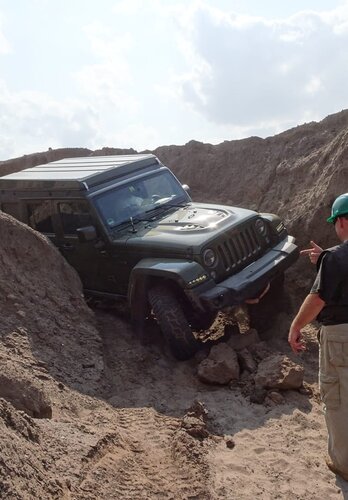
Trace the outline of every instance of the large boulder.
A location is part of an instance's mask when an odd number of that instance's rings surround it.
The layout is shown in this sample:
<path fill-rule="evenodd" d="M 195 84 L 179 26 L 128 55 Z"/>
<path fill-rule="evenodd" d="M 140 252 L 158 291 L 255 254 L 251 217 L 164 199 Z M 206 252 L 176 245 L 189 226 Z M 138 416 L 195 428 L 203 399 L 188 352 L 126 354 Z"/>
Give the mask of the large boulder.
<path fill-rule="evenodd" d="M 242 350 L 237 352 L 238 360 L 241 368 L 251 373 L 255 372 L 257 368 L 257 364 L 252 355 L 250 351 L 246 348 Z"/>
<path fill-rule="evenodd" d="M 208 357 L 199 364 L 198 371 L 198 376 L 200 380 L 206 383 L 219 384 L 223 385 L 239 378 L 240 369 L 236 352 L 231 347 L 225 343 L 220 343 L 212 348 Z"/>
<path fill-rule="evenodd" d="M 281 389 L 299 389 L 303 384 L 304 368 L 292 361 L 286 356 L 278 354 L 274 354 L 266 358 L 260 362 L 255 378 L 255 385 L 261 387 L 270 389 L 274 388 Z"/>

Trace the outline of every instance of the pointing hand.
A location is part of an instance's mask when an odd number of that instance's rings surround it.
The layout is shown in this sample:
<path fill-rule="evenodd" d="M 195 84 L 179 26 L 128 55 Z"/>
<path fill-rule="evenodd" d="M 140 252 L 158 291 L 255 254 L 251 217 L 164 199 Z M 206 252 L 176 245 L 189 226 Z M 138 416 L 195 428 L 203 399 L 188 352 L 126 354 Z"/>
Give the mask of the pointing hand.
<path fill-rule="evenodd" d="M 300 253 L 302 255 L 308 255 L 309 258 L 312 264 L 316 264 L 321 253 L 322 253 L 323 249 L 313 241 L 309 241 L 312 246 L 312 247 L 307 249 L 301 250 Z"/>

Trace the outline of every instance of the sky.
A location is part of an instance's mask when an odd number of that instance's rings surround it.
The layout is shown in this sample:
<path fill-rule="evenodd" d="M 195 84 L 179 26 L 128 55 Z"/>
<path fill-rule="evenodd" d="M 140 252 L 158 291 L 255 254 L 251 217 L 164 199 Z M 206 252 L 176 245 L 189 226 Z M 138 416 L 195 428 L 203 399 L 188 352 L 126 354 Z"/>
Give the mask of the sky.
<path fill-rule="evenodd" d="M 348 107 L 348 0 L 54 0 L 0 0 L 0 160 L 61 147 L 86 147 L 92 149 L 107 147 L 133 148 L 139 151 L 173 144 L 180 145 L 192 140 L 215 144 L 225 141 L 253 136 L 267 137 L 306 122 L 316 121 Z"/>

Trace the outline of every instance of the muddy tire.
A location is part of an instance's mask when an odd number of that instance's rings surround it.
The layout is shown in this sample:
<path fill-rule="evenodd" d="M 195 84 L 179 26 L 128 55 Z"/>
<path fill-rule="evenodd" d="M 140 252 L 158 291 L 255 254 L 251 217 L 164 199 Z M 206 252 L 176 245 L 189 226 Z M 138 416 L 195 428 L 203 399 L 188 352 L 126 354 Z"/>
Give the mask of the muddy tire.
<path fill-rule="evenodd" d="M 191 358 L 198 350 L 200 346 L 200 342 L 195 339 L 188 321 L 185 316 L 183 309 L 174 292 L 169 288 L 161 284 L 150 289 L 148 293 L 148 299 L 153 311 L 155 317 L 174 357 L 179 360 L 185 360 Z"/>

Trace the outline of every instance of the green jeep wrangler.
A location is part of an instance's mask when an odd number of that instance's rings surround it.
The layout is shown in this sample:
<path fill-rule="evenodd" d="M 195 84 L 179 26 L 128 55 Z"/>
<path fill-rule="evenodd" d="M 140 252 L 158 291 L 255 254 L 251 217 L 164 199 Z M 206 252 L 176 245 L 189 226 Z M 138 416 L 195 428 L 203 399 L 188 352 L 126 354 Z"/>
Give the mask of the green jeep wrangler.
<path fill-rule="evenodd" d="M 37 166 L 0 178 L 0 209 L 49 237 L 81 277 L 86 296 L 128 300 L 133 325 L 138 332 L 145 332 L 147 318 L 155 318 L 175 357 L 186 360 L 195 353 L 201 344 L 192 331 L 207 330 L 212 324 L 218 312 L 257 297 L 298 258 L 298 248 L 277 215 L 262 214 L 246 209 L 221 205 L 192 202 L 187 188 L 152 154 L 72 158 Z"/>

